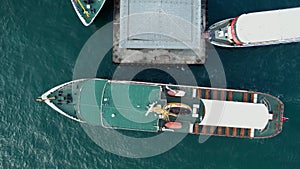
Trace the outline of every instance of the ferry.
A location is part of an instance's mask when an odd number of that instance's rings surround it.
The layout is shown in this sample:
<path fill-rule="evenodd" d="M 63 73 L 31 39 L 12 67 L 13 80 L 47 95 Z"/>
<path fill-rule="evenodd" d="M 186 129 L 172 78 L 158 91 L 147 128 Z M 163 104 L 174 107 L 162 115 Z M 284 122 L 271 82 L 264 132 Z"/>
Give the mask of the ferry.
<path fill-rule="evenodd" d="M 278 98 L 271 95 L 252 91 L 224 89 L 193 86 L 128 81 L 108 80 L 95 78 L 93 79 L 81 79 L 72 81 L 56 86 L 45 93 L 36 100 L 39 102 L 44 102 L 56 111 L 68 118 L 81 123 L 100 126 L 111 129 L 144 131 L 145 132 L 174 132 L 193 134 L 245 138 L 269 138 L 277 135 L 282 131 L 283 123 L 287 118 L 283 117 L 284 109 L 284 104 Z"/>
<path fill-rule="evenodd" d="M 102 8 L 105 2 L 105 0 L 71 0 L 73 7 L 82 23 L 86 26 L 89 26 L 94 20 Z"/>
<path fill-rule="evenodd" d="M 277 44 L 296 42 L 300 42 L 300 24 L 294 19 L 300 17 L 300 8 L 291 8 L 287 9 L 274 10 L 268 11 L 243 14 L 237 17 L 223 20 L 214 24 L 210 26 L 208 30 L 209 36 L 209 41 L 214 45 L 224 47 L 242 47 L 261 46 Z"/>

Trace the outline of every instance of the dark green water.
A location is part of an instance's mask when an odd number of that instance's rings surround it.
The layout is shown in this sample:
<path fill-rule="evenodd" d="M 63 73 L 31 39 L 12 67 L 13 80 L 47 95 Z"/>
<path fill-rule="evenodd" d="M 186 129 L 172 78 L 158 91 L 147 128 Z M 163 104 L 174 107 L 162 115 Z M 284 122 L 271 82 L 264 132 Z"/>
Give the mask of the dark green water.
<path fill-rule="evenodd" d="M 160 155 L 144 159 L 131 159 L 111 154 L 95 144 L 86 134 L 78 123 L 72 121 L 58 114 L 44 104 L 35 103 L 35 98 L 52 87 L 72 79 L 73 71 L 77 57 L 82 47 L 89 37 L 105 23 L 110 21 L 112 14 L 112 3 L 108 2 L 92 26 L 84 27 L 75 14 L 69 1 L 36 1 L 14 0 L 2 0 L 0 7 L 0 63 L 1 67 L 0 80 L 0 168 L 6 169 L 11 168 L 135 168 L 194 168 L 217 169 L 239 169 L 244 168 L 251 169 L 255 168 L 264 169 L 281 169 L 286 168 L 295 169 L 300 167 L 300 137 L 299 133 L 300 125 L 300 43 L 255 48 L 239 49 L 217 49 L 223 64 L 226 75 L 228 88 L 244 89 L 265 92 L 280 97 L 285 104 L 285 113 L 290 119 L 284 126 L 283 132 L 274 138 L 262 140 L 238 139 L 218 137 L 212 137 L 203 144 L 198 144 L 198 137 L 189 135 L 175 147 L 169 151 Z M 300 1 L 294 0 L 254 0 L 250 1 L 242 0 L 209 0 L 208 21 L 209 25 L 219 20 L 240 15 L 240 13 L 300 6 Z M 116 65 L 112 65 L 110 55 L 108 54 L 98 72 L 98 77 L 111 78 Z M 203 66 L 191 66 L 199 85 L 210 86 L 208 76 Z M 170 83 L 171 79 L 166 78 L 157 71 L 147 71 L 148 76 L 139 76 L 135 78 L 141 80 Z M 299 18 L 295 18 L 295 22 L 299 22 Z"/>

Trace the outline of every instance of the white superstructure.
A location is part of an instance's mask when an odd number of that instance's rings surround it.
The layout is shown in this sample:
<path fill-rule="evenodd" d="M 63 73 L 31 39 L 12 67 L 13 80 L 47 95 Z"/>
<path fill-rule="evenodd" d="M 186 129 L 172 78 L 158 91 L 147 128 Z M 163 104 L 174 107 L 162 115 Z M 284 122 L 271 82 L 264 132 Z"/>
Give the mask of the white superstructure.
<path fill-rule="evenodd" d="M 267 108 L 264 104 L 260 104 L 240 102 L 226 101 L 212 100 L 202 99 L 205 107 L 205 115 L 203 120 L 200 125 L 219 126 L 225 127 L 244 128 L 257 129 L 261 130 L 265 128 L 268 123 L 269 119 L 269 112 Z"/>
<path fill-rule="evenodd" d="M 300 8 L 290 8 L 292 9 L 272 10 L 274 11 L 259 12 L 241 15 L 237 20 L 235 25 L 236 29 L 235 30 L 237 38 L 243 43 L 255 43 L 273 41 L 280 40 L 278 41 L 300 38 L 300 24 L 299 20 L 300 16 Z"/>

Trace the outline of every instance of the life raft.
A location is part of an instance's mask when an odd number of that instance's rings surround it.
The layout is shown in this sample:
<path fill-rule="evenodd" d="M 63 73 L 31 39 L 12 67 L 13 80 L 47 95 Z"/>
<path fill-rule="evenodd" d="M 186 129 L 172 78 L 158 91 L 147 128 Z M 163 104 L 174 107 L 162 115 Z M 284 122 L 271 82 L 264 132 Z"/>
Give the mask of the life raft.
<path fill-rule="evenodd" d="M 182 124 L 179 122 L 168 122 L 164 125 L 167 127 L 171 129 L 178 129 L 182 128 Z"/>

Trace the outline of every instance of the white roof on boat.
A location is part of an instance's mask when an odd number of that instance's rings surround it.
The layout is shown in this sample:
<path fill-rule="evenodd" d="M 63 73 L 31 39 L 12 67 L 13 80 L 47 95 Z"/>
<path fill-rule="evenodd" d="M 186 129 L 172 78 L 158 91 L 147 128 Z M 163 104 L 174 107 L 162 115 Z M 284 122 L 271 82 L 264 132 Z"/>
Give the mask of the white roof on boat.
<path fill-rule="evenodd" d="M 276 10 L 271 11 L 251 13 L 242 15 L 237 19 L 236 28 L 236 34 L 240 41 L 244 43 L 250 43 L 270 41 L 277 40 L 283 40 L 296 38 L 300 38 L 300 24 L 297 18 L 300 18 L 300 8 L 292 8 L 288 9 Z"/>
<path fill-rule="evenodd" d="M 219 126 L 226 127 L 245 128 L 260 129 L 264 129 L 268 122 L 269 118 L 269 113 L 267 107 L 263 104 L 258 104 L 242 102 L 225 101 L 211 100 L 202 99 L 205 107 L 205 114 L 204 118 L 200 124 L 202 125 Z"/>

